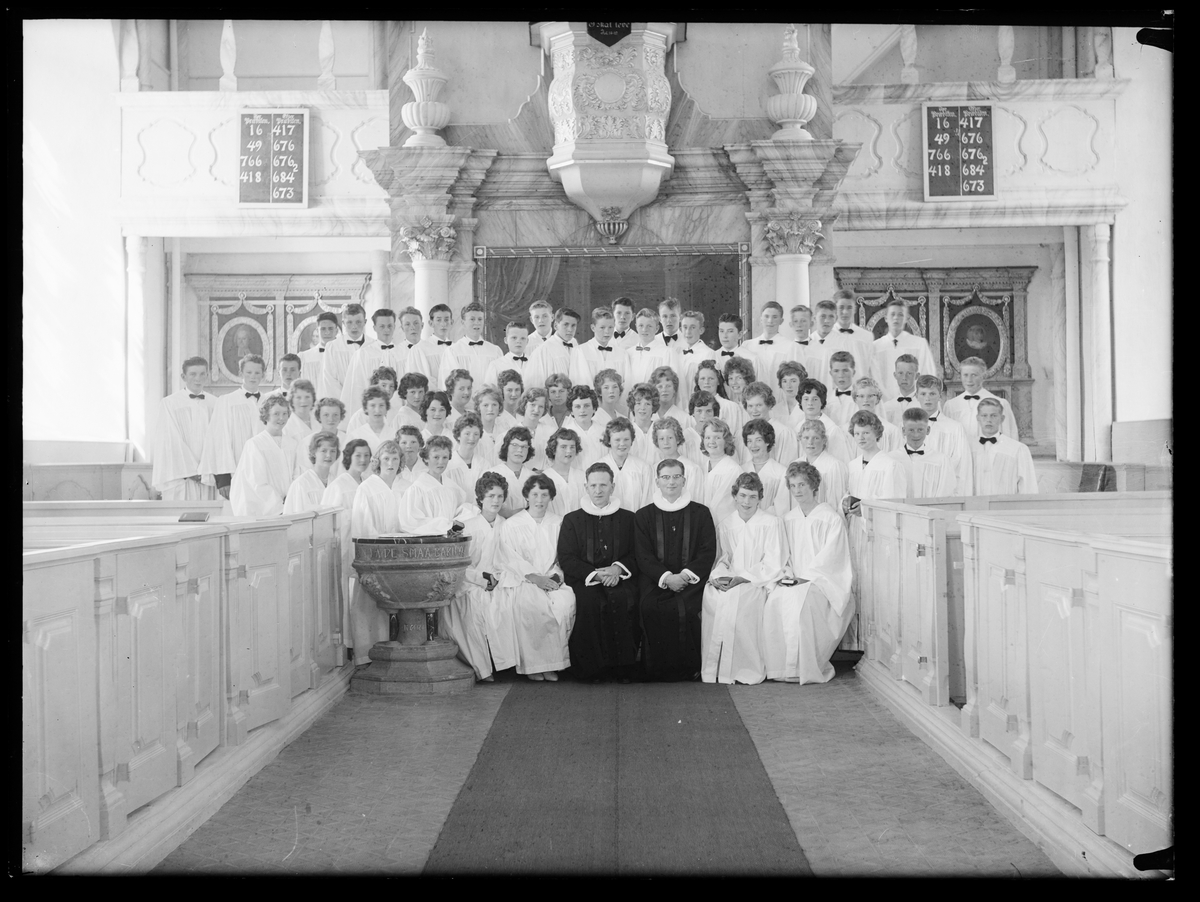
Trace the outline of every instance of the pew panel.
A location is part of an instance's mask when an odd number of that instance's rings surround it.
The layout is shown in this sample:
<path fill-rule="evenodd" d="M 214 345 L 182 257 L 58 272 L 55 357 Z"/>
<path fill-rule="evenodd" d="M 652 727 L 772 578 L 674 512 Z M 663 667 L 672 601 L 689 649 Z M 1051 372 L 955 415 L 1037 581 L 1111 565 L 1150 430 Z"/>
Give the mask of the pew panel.
<path fill-rule="evenodd" d="M 919 690 L 926 704 L 934 706 L 949 704 L 947 658 L 945 564 L 937 558 L 945 553 L 944 522 L 935 518 L 923 520 L 901 517 L 899 525 L 902 577 L 900 585 L 901 613 L 899 628 L 903 678 Z"/>
<path fill-rule="evenodd" d="M 316 589 L 316 607 L 311 656 L 318 682 L 338 667 L 337 647 L 341 642 L 342 601 L 341 582 L 341 562 L 339 544 L 339 520 L 343 515 L 341 511 L 321 511 L 312 521 L 312 535 L 314 578 Z"/>
<path fill-rule="evenodd" d="M 182 786 L 192 778 L 196 766 L 219 745 L 220 737 L 221 679 L 220 641 L 221 611 L 221 535 L 210 535 L 178 544 L 176 551 L 176 590 L 179 601 L 176 652 L 176 745 L 178 753 L 177 783 Z"/>
<path fill-rule="evenodd" d="M 899 516 L 893 514 L 874 517 L 871 522 L 868 537 L 872 631 L 869 653 L 872 659 L 881 662 L 896 679 L 902 678 L 901 649 L 899 639 L 901 574 L 901 538 L 899 530 Z"/>
<path fill-rule="evenodd" d="M 93 568 L 90 559 L 25 566 L 23 583 L 22 674 L 22 837 L 25 867 L 40 872 L 54 867 L 100 839 L 100 791 L 97 767 L 99 755 L 96 709 L 96 628 L 93 607 Z"/>
<path fill-rule="evenodd" d="M 288 577 L 290 608 L 290 627 L 288 659 L 291 675 L 291 697 L 316 687 L 316 672 L 312 651 L 316 614 L 316 586 L 313 560 L 311 515 L 295 515 L 287 529 L 288 549 Z"/>

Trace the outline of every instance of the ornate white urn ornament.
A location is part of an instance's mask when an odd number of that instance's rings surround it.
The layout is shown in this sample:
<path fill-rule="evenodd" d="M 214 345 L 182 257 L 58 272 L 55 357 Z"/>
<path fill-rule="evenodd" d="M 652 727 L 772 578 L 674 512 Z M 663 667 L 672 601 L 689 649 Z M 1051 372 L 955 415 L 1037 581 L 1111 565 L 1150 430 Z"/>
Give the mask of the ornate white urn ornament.
<path fill-rule="evenodd" d="M 552 178 L 560 182 L 569 198 L 593 218 L 598 233 L 613 245 L 628 229 L 628 217 L 638 208 L 654 200 L 663 181 L 671 176 L 675 159 L 666 151 L 665 128 L 671 101 L 671 87 L 664 73 L 665 55 L 676 40 L 674 23 L 630 23 L 629 33 L 609 47 L 588 35 L 587 23 L 547 22 L 538 26 L 541 47 L 550 54 L 554 78 L 549 87 L 548 107 L 554 130 L 554 149 L 547 163 Z"/>
<path fill-rule="evenodd" d="M 783 59 L 771 67 L 768 71 L 782 93 L 767 98 L 766 109 L 769 117 L 783 127 L 771 136 L 773 141 L 811 141 L 814 137 L 803 127 L 817 112 L 817 98 L 803 93 L 804 86 L 816 70 L 800 58 L 795 24 L 789 24 L 784 32 Z"/>
<path fill-rule="evenodd" d="M 415 100 L 404 104 L 401 111 L 401 117 L 404 124 L 416 133 L 404 141 L 404 147 L 444 147 L 447 143 L 436 132 L 447 125 L 450 119 L 450 110 L 447 104 L 437 101 L 449 77 L 434 66 L 435 52 L 425 29 L 418 39 L 417 65 L 406 72 L 402 79 L 414 93 Z"/>

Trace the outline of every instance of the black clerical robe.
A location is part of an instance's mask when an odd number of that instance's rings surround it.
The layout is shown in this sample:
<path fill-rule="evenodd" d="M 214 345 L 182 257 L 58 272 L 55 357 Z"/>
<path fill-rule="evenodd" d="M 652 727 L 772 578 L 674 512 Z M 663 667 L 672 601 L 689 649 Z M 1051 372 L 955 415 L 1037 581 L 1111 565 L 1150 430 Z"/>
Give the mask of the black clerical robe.
<path fill-rule="evenodd" d="M 624 508 L 602 518 L 579 509 L 564 515 L 558 541 L 558 560 L 567 584 L 575 593 L 576 617 L 569 641 L 572 674 L 582 679 L 598 678 L 608 668 L 618 668 L 617 674 L 624 676 L 636 662 L 639 636 L 637 602 L 638 598 L 637 563 L 634 553 L 634 514 Z M 632 575 L 612 588 L 600 584 L 584 585 L 593 570 L 621 563 Z"/>
<path fill-rule="evenodd" d="M 635 516 L 635 547 L 639 570 L 640 605 L 643 661 L 646 677 L 650 679 L 671 680 L 689 679 L 699 673 L 701 665 L 701 613 L 704 588 L 716 558 L 716 531 L 710 511 L 706 506 L 693 501 L 679 511 L 664 511 L 653 504 L 641 508 Z M 693 572 L 699 581 L 677 593 L 658 585 L 665 572 L 678 575 L 685 569 Z"/>

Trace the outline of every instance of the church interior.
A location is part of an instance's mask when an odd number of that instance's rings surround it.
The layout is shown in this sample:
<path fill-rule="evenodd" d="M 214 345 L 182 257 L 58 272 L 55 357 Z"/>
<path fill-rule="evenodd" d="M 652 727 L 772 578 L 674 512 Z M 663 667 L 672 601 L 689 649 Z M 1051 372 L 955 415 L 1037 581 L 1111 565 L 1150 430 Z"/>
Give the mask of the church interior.
<path fill-rule="evenodd" d="M 23 26 L 23 870 L 35 873 L 600 873 L 1166 877 L 1174 859 L 1138 857 L 1173 848 L 1172 456 L 1173 56 L 1136 21 L 1104 25 L 122 19 L 29 19 Z M 310 507 L 249 508 L 233 462 L 163 478 L 172 395 L 237 399 L 271 436 L 269 398 L 305 381 L 317 403 L 355 327 L 388 363 L 389 319 L 404 346 L 482 344 L 524 364 L 510 327 L 529 334 L 529 365 L 548 356 L 565 311 L 578 323 L 573 354 L 608 340 L 623 299 L 631 349 L 645 307 L 665 362 L 687 369 L 664 308 L 699 324 L 703 354 L 773 361 L 751 386 L 716 367 L 723 393 L 770 382 L 775 416 L 795 433 L 805 392 L 846 403 L 847 467 L 859 415 L 882 427 L 901 338 L 928 353 L 938 400 L 914 418 L 897 410 L 894 452 L 912 469 L 909 424 L 930 421 L 960 394 L 1008 418 L 1003 440 L 1031 466 L 1022 488 L 857 495 L 834 515 L 848 539 L 854 577 L 826 683 L 721 685 L 576 681 L 468 671 L 449 600 L 414 602 L 439 567 L 468 571 L 468 545 L 407 491 L 396 530 L 433 539 L 374 551 L 396 582 L 375 576 L 349 510 L 320 501 L 327 474 L 352 467 L 337 439 Z M 857 376 L 873 375 L 878 408 L 837 397 L 829 351 L 792 398 L 761 337 L 803 344 L 845 341 Z M 333 403 L 362 418 L 376 469 L 396 432 L 401 477 L 415 479 L 398 427 L 407 413 L 420 434 L 433 396 L 406 408 L 406 368 L 392 368 L 386 437 L 371 423 L 369 368 Z M 706 395 L 693 367 L 675 381 L 679 418 L 703 463 L 712 431 L 687 408 L 689 398 L 727 421 L 728 394 Z M 460 408 L 450 361 L 420 377 L 453 420 L 466 416 L 492 442 L 478 393 Z M 517 816 L 575 768 L 608 776 L 563 807 Z M 523 516 L 544 489 L 508 455 L 502 516 Z M 643 435 L 633 408 L 600 416 L 601 378 L 592 368 L 598 441 Z M 650 506 L 652 484 L 635 504 L 606 465 L 612 495 L 572 496 L 590 514 Z M 383 625 L 378 645 L 352 641 L 351 600 L 361 598 Z M 312 774 L 343 832 L 303 825 Z M 527 452 L 563 426 L 547 388 L 544 435 L 531 418 Z M 692 747 L 712 765 L 666 768 L 660 754 Z M 804 430 L 783 460 L 781 521 Z M 641 748 L 633 737 L 677 728 L 676 745 Z M 318 402 L 297 453 L 318 455 Z M 454 445 L 435 429 L 421 460 Z M 737 831 L 779 838 L 744 850 Z M 539 593 L 552 598 L 574 579 L 562 573 Z"/>

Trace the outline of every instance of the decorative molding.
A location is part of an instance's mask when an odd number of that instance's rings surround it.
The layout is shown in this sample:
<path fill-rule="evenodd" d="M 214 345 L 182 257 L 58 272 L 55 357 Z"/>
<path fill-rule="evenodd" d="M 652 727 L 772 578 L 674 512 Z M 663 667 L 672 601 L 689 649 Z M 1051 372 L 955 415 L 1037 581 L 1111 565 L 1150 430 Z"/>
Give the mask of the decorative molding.
<path fill-rule="evenodd" d="M 782 59 L 767 70 L 781 93 L 767 98 L 765 105 L 769 117 L 782 127 L 770 137 L 775 141 L 811 141 L 814 136 L 803 127 L 815 116 L 817 109 L 816 97 L 803 94 L 805 85 L 815 72 L 814 67 L 800 59 L 795 24 L 789 24 L 784 31 Z"/>
<path fill-rule="evenodd" d="M 237 129 L 234 125 L 236 117 L 230 116 L 208 131 L 208 142 L 212 151 L 213 161 L 208 170 L 209 176 L 215 181 L 229 188 L 234 188 L 236 184 L 217 174 L 223 160 L 224 152 L 229 146 L 234 146 L 238 135 L 233 134 L 218 140 L 216 134 L 224 129 Z"/>
<path fill-rule="evenodd" d="M 859 109 L 850 108 L 840 111 L 834 119 L 835 125 L 856 116 L 870 125 L 871 133 L 861 144 L 867 155 L 858 157 L 848 171 L 846 178 L 850 180 L 865 180 L 870 178 L 881 169 L 883 161 L 879 151 L 879 142 L 882 134 L 883 126 L 874 116 Z M 873 163 L 867 163 L 868 159 L 873 159 Z"/>
<path fill-rule="evenodd" d="M 336 147 L 341 138 L 341 133 L 323 118 L 317 115 L 316 120 L 321 131 L 332 135 L 332 139 L 329 143 L 325 154 L 329 161 L 329 170 L 321 180 L 314 179 L 312 185 L 317 186 L 327 184 L 336 178 L 340 170 L 336 156 Z"/>
<path fill-rule="evenodd" d="M 949 82 L 914 84 L 841 85 L 833 88 L 834 104 L 842 106 L 865 104 L 907 104 L 927 102 L 968 102 L 1032 100 L 1051 101 L 1081 101 L 1111 99 L 1120 95 L 1131 82 L 1127 79 L 1064 78 L 1019 80 L 1007 85 L 996 82 Z"/>
<path fill-rule="evenodd" d="M 374 184 L 375 180 L 369 168 L 361 156 L 361 152 L 366 149 L 360 141 L 358 136 L 360 131 L 367 127 L 381 122 L 380 117 L 373 116 L 363 120 L 353 127 L 350 132 L 350 141 L 356 152 L 355 160 L 351 167 L 351 171 L 359 181 L 369 184 Z"/>
<path fill-rule="evenodd" d="M 822 223 L 817 219 L 810 219 L 797 215 L 785 218 L 768 220 L 763 230 L 763 236 L 772 256 L 783 254 L 804 254 L 811 255 L 815 253 L 817 243 L 825 237 L 821 231 Z"/>
<path fill-rule="evenodd" d="M 450 121 L 450 107 L 438 99 L 448 79 L 444 72 L 436 68 L 433 44 L 425 28 L 418 39 L 417 64 L 405 73 L 403 80 L 412 91 L 415 99 L 401 107 L 401 117 L 405 125 L 416 133 L 404 141 L 403 147 L 442 147 L 446 145 L 445 139 L 435 133 Z"/>
<path fill-rule="evenodd" d="M 192 159 L 192 152 L 197 139 L 195 133 L 174 119 L 165 118 L 154 121 L 137 133 L 136 140 L 143 155 L 136 172 L 142 180 L 157 187 L 166 187 L 187 181 L 195 174 L 196 168 Z M 183 172 L 180 163 L 186 163 L 187 171 Z"/>
<path fill-rule="evenodd" d="M 921 178 L 921 168 L 911 169 L 901 161 L 909 151 L 905 141 L 900 134 L 901 127 L 910 119 L 916 119 L 916 126 L 907 130 L 911 134 L 915 133 L 916 140 L 913 146 L 917 148 L 918 162 L 918 168 L 921 164 L 920 158 L 920 121 L 921 109 L 917 106 L 904 115 L 896 118 L 891 122 L 890 129 L 895 143 L 895 152 L 891 162 L 893 169 L 911 178 Z"/>
<path fill-rule="evenodd" d="M 415 225 L 407 225 L 400 228 L 397 233 L 412 260 L 450 260 L 457 241 L 457 233 L 453 226 L 447 223 L 435 223 L 429 216 L 425 216 Z"/>
<path fill-rule="evenodd" d="M 997 112 L 1006 114 L 1016 121 L 1015 125 L 1019 124 L 1019 129 L 1016 133 L 1013 142 L 1014 161 L 1019 160 L 1000 174 L 1005 177 L 1013 175 L 1024 170 L 1028 162 L 1028 156 L 1021 150 L 1021 144 L 1028 129 L 1028 123 L 1024 116 L 1009 107 L 1001 105 L 996 108 Z"/>
<path fill-rule="evenodd" d="M 1037 126 L 1043 142 L 1043 150 L 1039 160 L 1044 171 L 1052 171 L 1063 175 L 1078 176 L 1094 170 L 1101 160 L 1096 145 L 1096 139 L 1100 129 L 1100 122 L 1093 114 L 1077 105 L 1072 104 L 1046 113 L 1038 122 Z M 1079 167 L 1071 165 L 1058 157 L 1060 153 L 1069 153 L 1068 148 L 1073 146 L 1078 147 L 1081 140 L 1081 133 L 1087 129 L 1090 121 L 1090 133 L 1083 140 L 1091 154 L 1091 162 Z M 1056 120 L 1056 124 L 1048 132 L 1046 127 Z M 1053 154 L 1058 164 L 1049 159 Z"/>

